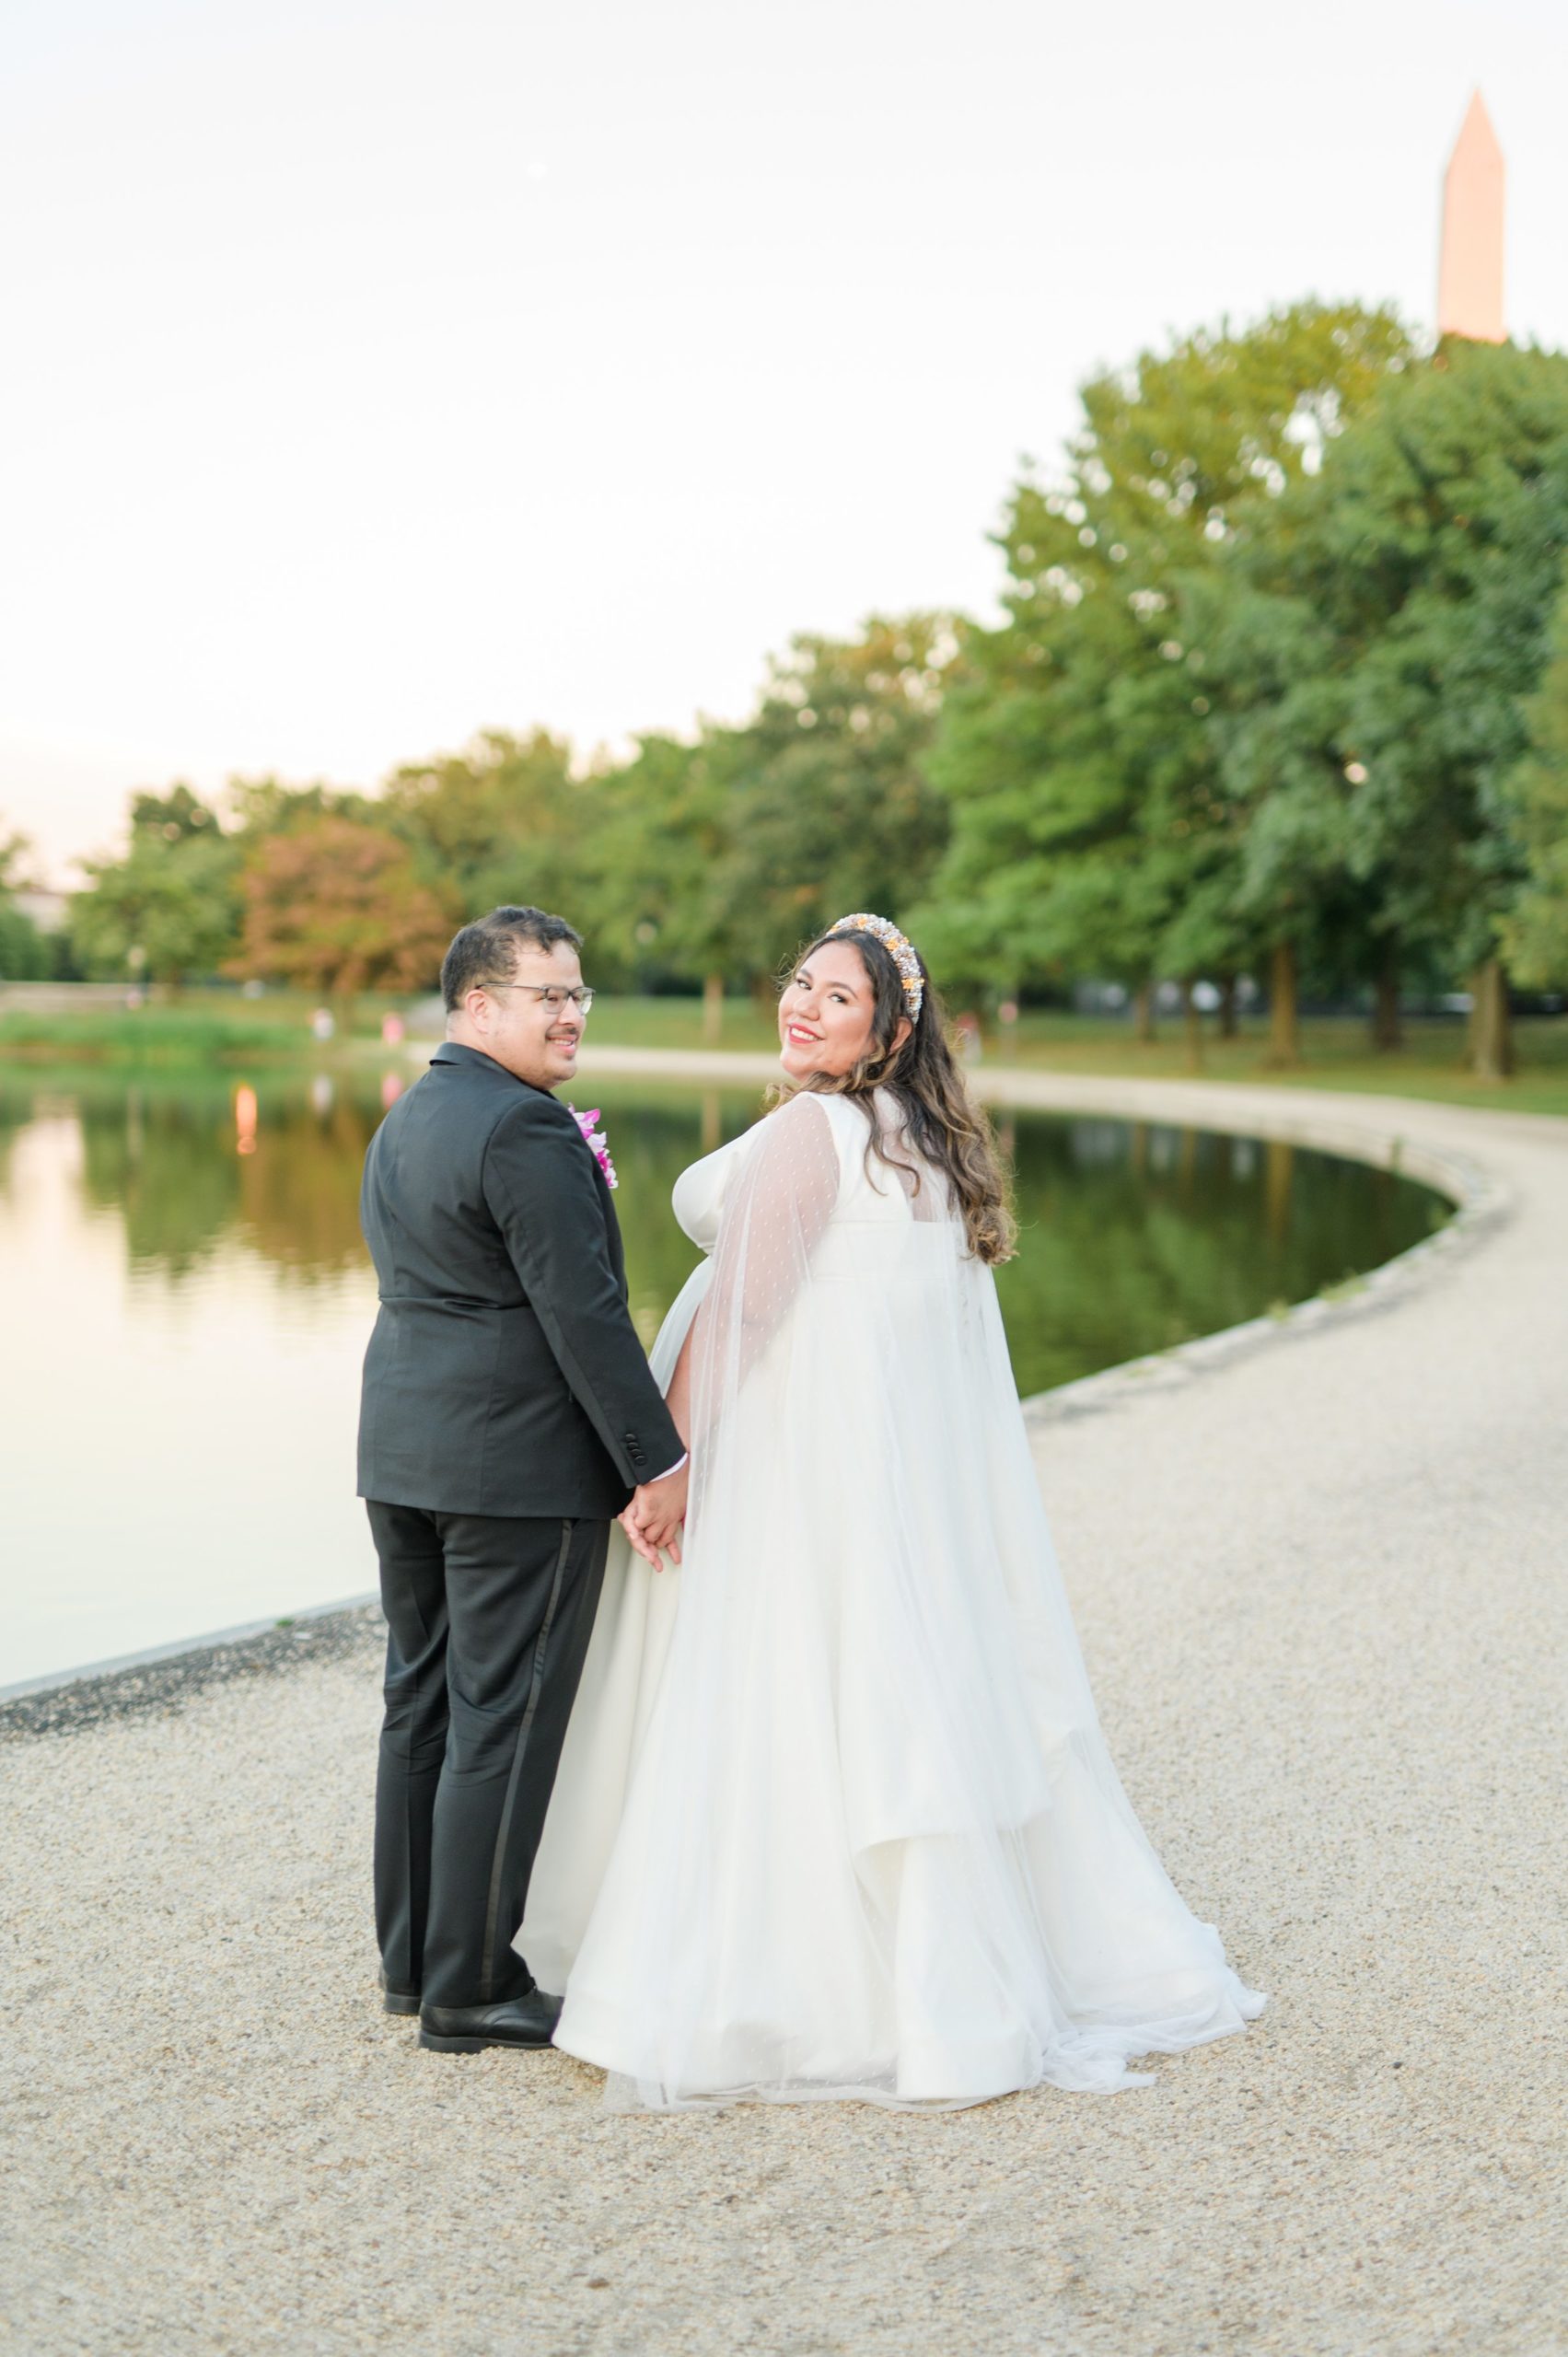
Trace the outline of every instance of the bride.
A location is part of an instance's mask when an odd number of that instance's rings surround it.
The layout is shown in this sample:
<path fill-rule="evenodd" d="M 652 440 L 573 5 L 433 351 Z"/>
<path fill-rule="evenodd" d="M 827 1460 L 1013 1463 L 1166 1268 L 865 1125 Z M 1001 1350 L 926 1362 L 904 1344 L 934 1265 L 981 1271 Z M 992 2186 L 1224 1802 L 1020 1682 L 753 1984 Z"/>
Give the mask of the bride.
<path fill-rule="evenodd" d="M 1097 2091 L 1138 2084 L 1128 2060 L 1238 2031 L 1262 2007 L 1172 1887 L 1124 1795 L 1099 1728 L 1038 1492 L 991 1272 L 1012 1247 L 1003 1176 L 950 1055 L 923 960 L 889 922 L 864 913 L 843 919 L 812 946 L 783 992 L 778 1021 L 788 1095 L 755 1129 L 686 1170 L 674 1191 L 676 1217 L 706 1255 L 667 1318 L 653 1360 L 692 1457 L 684 1565 L 655 1580 L 632 1522 L 613 1554 L 517 1942 L 543 1986 L 566 1991 L 555 2043 L 617 2076 L 630 2101 L 663 2108 L 728 2098 L 854 2098 L 896 2106 L 970 2104 L 1040 2084 Z"/>

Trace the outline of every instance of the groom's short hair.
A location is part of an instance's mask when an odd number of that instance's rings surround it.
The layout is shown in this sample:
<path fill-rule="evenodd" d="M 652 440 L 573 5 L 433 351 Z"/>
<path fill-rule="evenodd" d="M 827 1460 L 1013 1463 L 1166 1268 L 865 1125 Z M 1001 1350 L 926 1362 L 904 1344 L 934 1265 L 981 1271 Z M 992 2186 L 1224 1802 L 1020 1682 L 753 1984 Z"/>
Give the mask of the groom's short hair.
<path fill-rule="evenodd" d="M 511 981 L 518 949 L 529 946 L 548 952 L 562 943 L 581 949 L 582 936 L 563 918 L 530 906 L 503 905 L 461 928 L 447 950 L 441 970 L 441 985 L 447 1011 L 457 1011 L 469 991 Z"/>

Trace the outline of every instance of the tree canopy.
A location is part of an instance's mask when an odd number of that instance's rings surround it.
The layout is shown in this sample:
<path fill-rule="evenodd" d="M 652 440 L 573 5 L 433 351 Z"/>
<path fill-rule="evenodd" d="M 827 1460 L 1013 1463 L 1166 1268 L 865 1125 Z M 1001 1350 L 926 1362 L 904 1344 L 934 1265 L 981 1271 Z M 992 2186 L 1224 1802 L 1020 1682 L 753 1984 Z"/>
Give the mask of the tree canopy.
<path fill-rule="evenodd" d="M 1496 994 L 1495 963 L 1529 865 L 1518 801 L 1532 700 L 1544 672 L 1568 537 L 1568 360 L 1537 352 L 1457 343 L 1394 385 L 1345 434 L 1320 482 L 1285 505 L 1281 531 L 1257 535 L 1231 570 L 1227 611 L 1213 616 L 1226 692 L 1215 736 L 1224 748 L 1221 773 L 1249 819 L 1242 859 L 1244 905 L 1286 909 L 1303 929 L 1350 897 L 1361 906 L 1368 938 L 1428 959 L 1439 953 L 1473 978 L 1478 993 Z M 1505 1061 L 1504 1040 L 1481 1041 L 1483 1062 Z"/>
<path fill-rule="evenodd" d="M 952 844 L 920 923 L 956 964 L 998 983 L 1090 973 L 1128 982 L 1237 970 L 1260 946 L 1264 912 L 1244 909 L 1237 894 L 1237 820 L 1219 767 L 1203 649 L 1182 622 L 1195 583 L 1220 576 L 1229 553 L 1250 529 L 1267 529 L 1283 493 L 1320 470 L 1326 447 L 1411 358 L 1409 338 L 1388 312 L 1304 304 L 1248 330 L 1193 333 L 1083 388 L 1084 423 L 1055 475 L 1028 474 L 1016 486 L 1000 541 L 1008 569 L 1005 624 L 970 638 L 965 674 L 947 703 L 932 771 L 953 807 Z"/>
<path fill-rule="evenodd" d="M 707 992 L 761 983 L 808 935 L 851 907 L 876 907 L 907 924 L 949 990 L 999 998 L 1097 980 L 1146 998 L 1154 983 L 1265 983 L 1281 1055 L 1294 1053 L 1296 989 L 1372 992 L 1384 1044 L 1396 1039 L 1401 983 L 1473 991 L 1481 1067 L 1506 1070 L 1508 974 L 1540 988 L 1568 981 L 1568 359 L 1450 340 L 1424 353 L 1388 309 L 1304 301 L 1260 320 L 1182 334 L 1083 387 L 1081 424 L 1054 468 L 1026 467 L 1000 529 L 1004 619 L 990 629 L 951 613 L 875 614 L 848 636 L 801 633 L 769 668 L 749 713 L 583 761 L 551 730 L 484 731 L 463 749 L 401 765 L 377 792 L 250 778 L 210 803 L 182 785 L 134 796 L 124 853 L 93 863 L 71 935 L 90 970 L 177 982 L 221 971 L 326 990 L 430 987 L 452 926 L 504 900 L 556 907 L 582 927 L 601 985 Z"/>
<path fill-rule="evenodd" d="M 264 839 L 243 870 L 240 886 L 244 907 L 240 942 L 229 966 L 236 975 L 266 977 L 330 994 L 346 995 L 369 988 L 411 989 L 427 985 L 437 970 L 456 921 L 455 905 L 420 879 L 409 846 L 389 831 L 335 814 Z"/>
<path fill-rule="evenodd" d="M 239 913 L 238 879 L 240 859 L 238 844 L 225 834 L 216 811 L 181 783 L 163 795 L 143 792 L 132 797 L 129 847 L 123 856 L 85 862 L 92 888 L 73 902 L 69 929 L 74 951 L 87 972 L 180 984 L 216 973 L 232 946 Z"/>
<path fill-rule="evenodd" d="M 1542 989 L 1568 984 L 1568 594 L 1560 597 L 1550 632 L 1548 659 L 1538 692 L 1525 704 L 1528 746 L 1506 789 L 1526 871 L 1521 888 L 1502 924 L 1503 953 L 1523 983 Z"/>
<path fill-rule="evenodd" d="M 32 846 L 27 836 L 8 830 L 0 819 L 0 980 L 33 980 L 46 976 L 51 970 L 50 946 L 23 910 L 17 905 L 17 895 L 27 888 Z"/>

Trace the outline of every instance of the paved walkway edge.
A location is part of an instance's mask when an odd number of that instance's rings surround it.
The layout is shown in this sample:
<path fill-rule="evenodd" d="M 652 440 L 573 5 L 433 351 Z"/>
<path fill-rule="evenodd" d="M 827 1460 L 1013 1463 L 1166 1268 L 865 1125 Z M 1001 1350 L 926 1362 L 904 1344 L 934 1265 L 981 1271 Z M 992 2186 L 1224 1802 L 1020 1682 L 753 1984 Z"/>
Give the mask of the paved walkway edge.
<path fill-rule="evenodd" d="M 378 1596 L 368 1594 L 266 1620 L 183 1640 L 142 1653 L 66 1670 L 0 1690 L 0 1742 L 37 1735 L 68 1733 L 150 1710 L 168 1710 L 213 1686 L 276 1674 L 353 1649 L 381 1625 Z"/>

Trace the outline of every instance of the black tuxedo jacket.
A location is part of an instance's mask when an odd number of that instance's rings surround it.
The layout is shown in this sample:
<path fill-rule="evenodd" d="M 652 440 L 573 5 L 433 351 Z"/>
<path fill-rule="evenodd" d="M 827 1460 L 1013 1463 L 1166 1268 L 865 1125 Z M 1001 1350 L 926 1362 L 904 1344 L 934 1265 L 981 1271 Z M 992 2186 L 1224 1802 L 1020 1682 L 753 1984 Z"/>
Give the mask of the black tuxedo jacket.
<path fill-rule="evenodd" d="M 377 1272 L 380 1306 L 365 1361 L 359 1441 L 358 1493 L 390 1504 L 500 1516 L 608 1518 L 622 1509 L 633 1486 L 672 1469 L 683 1448 L 629 1317 L 621 1241 L 610 1190 L 571 1113 L 549 1093 L 519 1081 L 482 1052 L 447 1041 L 423 1077 L 389 1110 L 366 1155 L 361 1223 Z"/>

